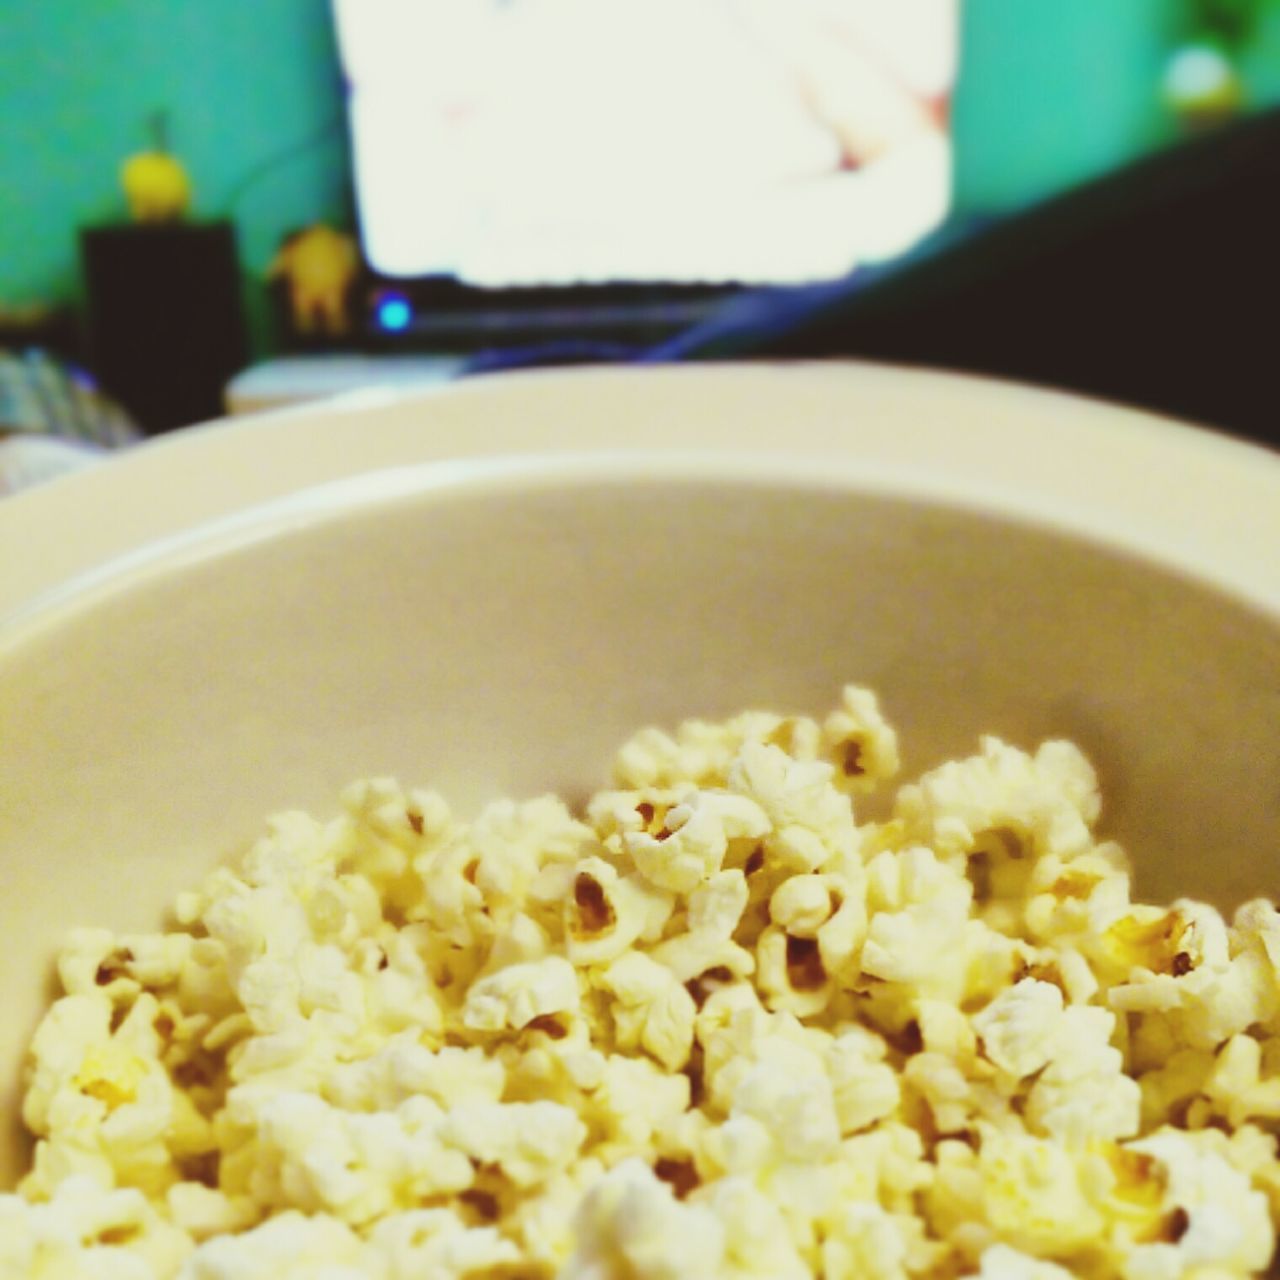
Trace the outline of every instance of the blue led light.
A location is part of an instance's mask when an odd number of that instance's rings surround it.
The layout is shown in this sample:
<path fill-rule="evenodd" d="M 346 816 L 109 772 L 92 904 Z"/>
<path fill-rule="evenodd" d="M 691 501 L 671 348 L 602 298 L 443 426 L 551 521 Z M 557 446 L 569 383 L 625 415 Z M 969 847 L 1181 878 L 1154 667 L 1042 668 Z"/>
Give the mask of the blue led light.
<path fill-rule="evenodd" d="M 412 319 L 412 309 L 408 300 L 400 295 L 388 295 L 379 300 L 376 310 L 377 323 L 384 331 L 399 332 L 407 329 Z"/>

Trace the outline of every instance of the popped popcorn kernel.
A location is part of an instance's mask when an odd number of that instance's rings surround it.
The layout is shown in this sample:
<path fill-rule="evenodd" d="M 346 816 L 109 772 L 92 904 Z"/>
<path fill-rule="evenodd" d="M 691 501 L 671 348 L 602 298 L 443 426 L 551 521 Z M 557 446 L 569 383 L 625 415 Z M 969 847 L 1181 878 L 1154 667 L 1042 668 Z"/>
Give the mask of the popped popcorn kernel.
<path fill-rule="evenodd" d="M 18 1280 L 798 1280 L 1216 1280 L 1260 1274 L 1273 1262 L 1280 1211 L 1280 911 L 1260 897 L 1226 919 L 1204 903 L 1135 901 L 1125 852 L 1100 835 L 1098 779 L 1079 749 L 1059 740 L 1028 751 L 994 738 L 887 794 L 902 765 L 897 736 L 871 690 L 849 684 L 825 717 L 748 713 L 637 733 L 616 757 L 613 784 L 574 810 L 550 795 L 458 815 L 438 793 L 375 777 L 346 788 L 334 819 L 280 813 L 241 858 L 181 896 L 167 933 L 74 929 L 57 963 L 62 989 L 31 1040 L 22 1117 L 37 1142 L 17 1193 L 0 1195 L 0 1278 Z"/>

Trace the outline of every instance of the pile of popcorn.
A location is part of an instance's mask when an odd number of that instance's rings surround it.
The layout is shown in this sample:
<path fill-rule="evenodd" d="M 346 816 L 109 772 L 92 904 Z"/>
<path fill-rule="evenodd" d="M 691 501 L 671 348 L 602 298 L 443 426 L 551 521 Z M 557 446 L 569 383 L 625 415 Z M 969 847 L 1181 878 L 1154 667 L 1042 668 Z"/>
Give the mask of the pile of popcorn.
<path fill-rule="evenodd" d="M 1264 900 L 1242 906 L 1230 926 L 1209 906 L 1135 904 L 1122 851 L 1092 834 L 1100 803 L 1091 766 L 1071 743 L 1050 741 L 1030 755 L 997 739 L 899 789 L 879 821 L 859 820 L 859 806 L 898 772 L 898 742 L 870 692 L 851 686 L 824 721 L 760 713 L 639 733 L 617 756 L 614 782 L 577 816 L 555 798 L 495 803 L 466 823 L 436 794 L 377 779 L 354 784 L 333 821 L 283 813 L 235 870 L 220 869 L 177 903 L 177 929 L 158 935 L 76 931 L 58 963 L 63 989 L 34 1037 L 23 1119 L 38 1139 L 32 1168 L 14 1195 L 0 1195 L 0 1277 L 100 1280 L 421 1280 L 436 1277 L 596 1280 L 872 1278 L 1211 1280 L 1266 1270 L 1280 1207 L 1280 914 Z"/>

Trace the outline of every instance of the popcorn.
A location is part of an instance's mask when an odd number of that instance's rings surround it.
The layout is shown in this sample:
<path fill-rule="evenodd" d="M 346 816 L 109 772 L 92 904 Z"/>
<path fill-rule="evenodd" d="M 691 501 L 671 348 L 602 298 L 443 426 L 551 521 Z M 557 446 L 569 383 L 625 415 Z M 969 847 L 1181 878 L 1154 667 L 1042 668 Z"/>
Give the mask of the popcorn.
<path fill-rule="evenodd" d="M 900 765 L 897 734 L 882 715 L 876 695 L 870 690 L 849 684 L 842 692 L 840 706 L 826 717 L 821 728 L 821 747 L 823 755 L 834 764 L 841 787 L 853 794 L 867 793 L 897 774 Z"/>
<path fill-rule="evenodd" d="M 791 936 L 808 939 L 815 938 L 821 928 L 831 917 L 840 898 L 839 886 L 834 886 L 822 877 L 814 875 L 798 875 L 785 880 L 772 895 L 769 905 L 770 916 L 777 926 Z"/>
<path fill-rule="evenodd" d="M 876 856 L 868 867 L 867 898 L 869 921 L 860 963 L 862 971 L 881 981 L 908 985 L 920 995 L 955 999 L 963 990 L 967 977 L 964 958 L 972 892 L 968 882 L 927 848 L 916 846 L 897 854 L 887 851 Z"/>
<path fill-rule="evenodd" d="M 1067 860 L 1089 851 L 1092 844 L 1091 827 L 1100 810 L 1095 773 L 1075 745 L 1060 741 L 1044 743 L 1033 757 L 990 736 L 982 738 L 980 755 L 942 765 L 899 791 L 894 813 L 904 821 L 909 838 L 921 840 L 949 862 L 968 855 L 983 832 L 1006 830 L 1029 841 L 1031 855 L 1051 854 Z"/>
<path fill-rule="evenodd" d="M 310 1217 L 290 1209 L 239 1235 L 218 1237 L 201 1245 L 183 1268 L 179 1280 L 301 1280 L 322 1276 L 327 1280 L 354 1280 L 369 1273 L 358 1268 L 363 1249 L 359 1237 L 341 1222 L 324 1216 Z"/>
<path fill-rule="evenodd" d="M 759 806 L 746 797 L 721 792 L 695 791 L 667 812 L 663 829 L 656 836 L 643 832 L 622 834 L 622 847 L 634 860 L 638 871 L 655 887 L 677 893 L 689 893 L 719 870 L 733 841 L 758 839 L 769 830 L 769 821 Z"/>
<path fill-rule="evenodd" d="M 823 1275 L 832 1280 L 905 1280 L 908 1244 L 901 1224 L 876 1204 L 856 1202 L 846 1206 L 822 1246 Z"/>
<path fill-rule="evenodd" d="M 1123 1270 L 1127 1280 L 1141 1280 L 1197 1274 L 1204 1268 L 1217 1267 L 1238 1275 L 1264 1270 L 1271 1260 L 1276 1240 L 1265 1195 L 1251 1188 L 1248 1178 L 1193 1136 L 1166 1129 L 1142 1140 L 1127 1144 L 1127 1150 L 1154 1159 L 1166 1181 L 1162 1210 L 1177 1220 L 1170 1234 L 1174 1239 L 1135 1247 Z"/>
<path fill-rule="evenodd" d="M 539 961 L 512 965 L 476 981 L 468 991 L 462 1017 L 464 1026 L 476 1031 L 493 1032 L 523 1028 L 536 1019 L 555 1014 L 575 1012 L 580 1004 L 576 970 L 566 959 L 552 956 Z"/>
<path fill-rule="evenodd" d="M 934 1129 L 942 1135 L 961 1133 L 969 1129 L 978 1110 L 978 1103 L 973 1084 L 955 1061 L 942 1053 L 924 1052 L 911 1056 L 903 1067 L 902 1078 L 928 1106 Z"/>
<path fill-rule="evenodd" d="M 436 1131 L 440 1142 L 463 1152 L 476 1164 L 496 1166 L 518 1189 L 534 1185 L 570 1165 L 587 1137 L 587 1128 L 573 1110 L 550 1101 L 520 1103 L 465 1102 L 454 1105 Z"/>
<path fill-rule="evenodd" d="M 668 969 L 641 953 L 633 952 L 613 962 L 600 978 L 601 986 L 615 997 L 613 1011 L 616 1047 L 624 1051 L 640 1048 L 648 1052 L 669 1071 L 679 1070 L 687 1061 L 693 1044 L 696 1007 L 692 996 Z"/>
<path fill-rule="evenodd" d="M 500 1062 L 489 1057 L 479 1048 L 444 1047 L 438 1050 L 427 1049 L 412 1032 L 400 1032 L 371 1056 L 357 1062 L 336 1064 L 322 1088 L 325 1098 L 346 1111 L 391 1111 L 414 1096 L 426 1096 L 443 1108 L 469 1102 L 497 1102 L 502 1097 L 506 1075 Z"/>
<path fill-rule="evenodd" d="M 746 1178 L 731 1176 L 718 1179 L 704 1193 L 695 1197 L 695 1203 L 706 1206 L 723 1226 L 725 1253 L 720 1274 L 735 1280 L 807 1280 L 812 1274 L 793 1242 L 778 1207 Z"/>
<path fill-rule="evenodd" d="M 425 1098 L 410 1098 L 393 1112 L 353 1113 L 340 1111 L 309 1092 L 278 1092 L 250 1103 L 254 1132 L 250 1140 L 223 1160 L 221 1179 L 225 1188 L 273 1209 L 293 1207 L 312 1214 L 328 1214 L 356 1226 L 374 1221 L 394 1210 L 412 1207 L 424 1197 L 455 1194 L 471 1187 L 475 1172 L 467 1153 L 458 1148 L 441 1109 Z"/>
<path fill-rule="evenodd" d="M 23 1114 L 38 1143 L 18 1195 L 0 1195 L 0 1280 L 471 1280 L 563 1276 L 575 1280 L 912 1280 L 934 1276 L 991 1280 L 1209 1280 L 1257 1273 L 1271 1262 L 1280 1202 L 1280 911 L 1260 898 L 1226 920 L 1203 903 L 1135 903 L 1123 850 L 1094 836 L 1099 804 L 1093 769 L 1070 743 L 1048 742 L 1031 754 L 995 740 L 899 789 L 888 820 L 863 822 L 853 806 L 898 772 L 898 741 L 871 691 L 849 685 L 824 719 L 756 712 L 640 733 L 618 753 L 615 788 L 592 797 L 581 819 L 554 797 L 492 803 L 465 821 L 437 794 L 378 777 L 347 788 L 336 819 L 279 814 L 235 869 L 219 868 L 177 903 L 178 928 L 156 934 L 74 930 L 57 964 L 63 990 L 32 1039 Z"/>
<path fill-rule="evenodd" d="M 1073 1006 L 1065 1010 L 1057 1026 L 1051 1057 L 1028 1093 L 1024 1115 L 1031 1131 L 1051 1135 L 1071 1147 L 1081 1146 L 1091 1138 L 1128 1138 L 1138 1131 L 1141 1106 L 1141 1087 L 1123 1072 L 1123 1055 L 1110 1042 L 1115 1022 L 1114 1015 L 1095 1007 Z"/>
<path fill-rule="evenodd" d="M 602 964 L 621 956 L 644 935 L 661 930 L 673 906 L 673 897 L 655 888 L 638 875 L 622 876 L 616 868 L 600 858 L 593 856 L 578 863 L 566 888 L 562 907 L 566 954 L 572 963 L 583 966 Z"/>
<path fill-rule="evenodd" d="M 981 1261 L 981 1268 L 976 1274 L 977 1280 L 1071 1280 L 1071 1273 L 1059 1266 L 1027 1255 L 1004 1245 L 995 1245 L 984 1251 Z"/>
<path fill-rule="evenodd" d="M 445 1209 L 419 1209 L 391 1216 L 378 1222 L 370 1232 L 365 1253 L 369 1258 L 360 1274 L 385 1275 L 386 1280 L 416 1280 L 420 1277 L 482 1277 L 494 1275 L 521 1262 L 520 1249 L 492 1226 L 468 1227 L 461 1223 L 455 1214 Z"/>
<path fill-rule="evenodd" d="M 987 1222 L 1001 1240 L 1034 1255 L 1066 1259 L 1088 1248 L 1104 1229 L 1104 1219 L 1087 1197 L 1079 1161 L 1069 1151 L 1050 1140 L 995 1132 L 989 1128 L 983 1132 L 977 1167 L 982 1180 L 983 1208 Z"/>
<path fill-rule="evenodd" d="M 1280 1076 L 1262 1077 L 1263 1047 L 1257 1040 L 1247 1035 L 1236 1035 L 1224 1045 L 1201 1087 L 1205 1095 L 1215 1106 L 1216 1112 L 1224 1117 L 1234 1129 L 1250 1118 L 1280 1119 Z"/>
<path fill-rule="evenodd" d="M 120 1181 L 159 1194 L 176 1178 L 167 1140 L 174 1126 L 174 1089 L 158 1055 L 159 1044 L 153 1025 L 157 1003 L 153 995 L 141 996 L 119 1026 L 112 1031 L 113 1010 L 109 998 L 101 994 L 64 997 L 55 1003 L 33 1040 L 31 1078 L 22 1115 L 29 1129 L 46 1140 L 37 1148 L 35 1167 L 24 1185 L 28 1193 L 50 1194 L 62 1175 L 84 1172 L 109 1183 Z"/>
<path fill-rule="evenodd" d="M 150 1280 L 157 1275 L 174 1275 L 192 1248 L 192 1241 L 184 1232 L 165 1221 L 162 1213 L 137 1189 L 108 1190 L 92 1178 L 75 1175 L 63 1179 L 46 1202 L 31 1203 L 21 1197 L 0 1194 L 0 1275 L 7 1280 L 59 1280 L 63 1277 L 90 1277 L 105 1280 Z"/>
<path fill-rule="evenodd" d="M 612 1053 L 604 1062 L 598 1083 L 589 1092 L 585 1118 L 590 1126 L 601 1134 L 605 1155 L 625 1150 L 649 1157 L 654 1155 L 655 1134 L 678 1119 L 690 1106 L 691 1082 L 686 1075 L 665 1073 L 648 1058 L 634 1058 Z"/>
<path fill-rule="evenodd" d="M 678 1203 L 668 1186 L 655 1177 L 652 1170 L 638 1160 L 627 1160 L 605 1175 L 585 1197 L 576 1223 L 577 1248 L 561 1274 L 564 1280 L 597 1280 L 616 1276 L 636 1280 L 681 1280 L 686 1277 L 719 1275 L 725 1249 L 725 1231 L 720 1219 L 706 1208 Z"/>
<path fill-rule="evenodd" d="M 1015 1079 L 1022 1079 L 1036 1073 L 1048 1063 L 1056 1047 L 1063 1014 L 1063 998 L 1061 990 L 1055 985 L 1031 979 L 1025 979 L 1002 993 L 972 1020 L 984 1054 L 995 1066 Z"/>
<path fill-rule="evenodd" d="M 751 741 L 745 743 L 730 768 L 728 782 L 732 790 L 753 800 L 766 817 L 767 825 L 753 835 L 769 833 L 763 843 L 765 861 L 789 873 L 814 871 L 832 859 L 855 853 L 859 844 L 850 801 L 833 785 L 834 767 L 821 761 L 796 761 L 775 745 Z"/>
<path fill-rule="evenodd" d="M 754 972 L 755 962 L 753 955 L 733 939 L 749 900 L 749 888 L 742 870 L 727 870 L 715 874 L 688 895 L 685 917 L 685 931 L 672 935 L 656 945 L 651 952 L 652 958 L 672 971 L 678 980 L 687 983 L 709 970 L 720 968 L 729 971 L 730 977 L 748 977 Z"/>
<path fill-rule="evenodd" d="M 757 983 L 770 1009 L 788 1011 L 799 1017 L 813 1016 L 822 1012 L 830 1002 L 834 992 L 834 985 L 822 962 L 820 947 L 815 939 L 793 936 L 772 925 L 762 933 L 757 944 Z"/>

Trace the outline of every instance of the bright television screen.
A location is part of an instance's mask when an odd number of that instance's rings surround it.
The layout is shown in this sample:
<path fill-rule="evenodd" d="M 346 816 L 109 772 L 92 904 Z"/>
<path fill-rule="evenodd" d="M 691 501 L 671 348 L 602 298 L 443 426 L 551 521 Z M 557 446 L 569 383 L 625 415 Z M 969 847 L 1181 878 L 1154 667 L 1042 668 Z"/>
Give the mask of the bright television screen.
<path fill-rule="evenodd" d="M 957 0 L 334 0 L 348 97 L 357 197 L 365 254 L 376 271 L 397 278 L 446 277 L 482 287 L 609 283 L 793 283 L 835 278 L 860 263 L 896 256 L 937 225 L 950 208 L 951 154 L 948 107 L 957 61 Z"/>

